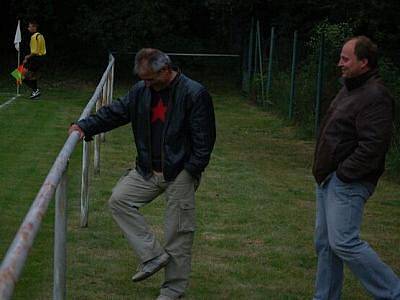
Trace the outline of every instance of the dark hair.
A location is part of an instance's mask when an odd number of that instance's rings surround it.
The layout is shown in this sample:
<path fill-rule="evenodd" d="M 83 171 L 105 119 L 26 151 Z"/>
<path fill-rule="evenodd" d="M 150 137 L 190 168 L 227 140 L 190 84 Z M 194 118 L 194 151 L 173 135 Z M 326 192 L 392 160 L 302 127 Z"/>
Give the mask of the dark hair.
<path fill-rule="evenodd" d="M 143 66 L 143 63 L 146 62 L 146 66 L 152 70 L 152 71 L 157 72 L 161 70 L 162 68 L 167 67 L 171 67 L 171 60 L 168 55 L 161 51 L 157 49 L 149 48 L 143 48 L 137 53 L 135 57 L 135 62 L 134 71 L 137 75 Z"/>
<path fill-rule="evenodd" d="M 372 69 L 374 69 L 378 67 L 378 48 L 376 44 L 371 41 L 372 40 L 365 36 L 357 36 L 350 38 L 346 41 L 354 40 L 356 41 L 354 51 L 355 54 L 359 60 L 363 59 L 367 59 L 368 61 L 368 66 Z"/>
<path fill-rule="evenodd" d="M 37 29 L 39 26 L 39 25 L 37 21 L 35 20 L 31 20 L 27 23 L 34 25 Z"/>

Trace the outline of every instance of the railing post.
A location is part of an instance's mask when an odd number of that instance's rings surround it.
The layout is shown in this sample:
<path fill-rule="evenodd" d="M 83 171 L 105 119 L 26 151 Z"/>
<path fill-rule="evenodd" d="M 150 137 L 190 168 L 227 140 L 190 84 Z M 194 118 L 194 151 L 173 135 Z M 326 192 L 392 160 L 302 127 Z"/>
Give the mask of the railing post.
<path fill-rule="evenodd" d="M 94 136 L 94 174 L 98 175 L 99 173 L 100 175 L 100 148 L 101 134 Z M 101 108 L 102 102 L 102 97 L 100 100 L 99 98 L 96 104 L 96 112 Z M 103 97 L 103 95 L 100 96 Z M 104 88 L 103 91 L 104 93 Z"/>
<path fill-rule="evenodd" d="M 113 94 L 114 78 L 114 72 L 115 60 L 111 68 L 110 83 L 110 88 L 109 93 L 110 91 L 109 98 L 109 102 L 108 102 L 110 105 L 113 99 Z M 109 56 L 109 60 L 110 62 L 113 58 L 111 54 Z"/>
<path fill-rule="evenodd" d="M 100 107 L 99 109 L 107 105 L 107 91 L 108 81 L 107 79 L 103 87 L 102 91 Z M 104 132 L 100 134 L 100 136 L 101 142 L 105 143 L 105 134 Z"/>
<path fill-rule="evenodd" d="M 109 105 L 111 101 L 110 102 L 111 88 L 111 74 L 109 74 L 107 80 L 107 86 L 106 101 L 106 105 Z"/>
<path fill-rule="evenodd" d="M 114 64 L 112 67 L 111 78 L 111 82 L 110 97 L 110 104 L 113 100 L 113 96 L 114 84 Z"/>
<path fill-rule="evenodd" d="M 81 215 L 80 226 L 83 227 L 87 227 L 88 225 L 89 201 L 89 175 L 90 153 L 90 143 L 84 141 L 83 144 L 82 170 L 81 196 Z"/>
<path fill-rule="evenodd" d="M 53 281 L 53 299 L 58 300 L 62 300 L 66 299 L 66 248 L 67 226 L 67 172 L 68 164 L 62 175 L 60 182 L 56 190 L 55 203 L 55 217 L 54 240 L 54 258 Z"/>

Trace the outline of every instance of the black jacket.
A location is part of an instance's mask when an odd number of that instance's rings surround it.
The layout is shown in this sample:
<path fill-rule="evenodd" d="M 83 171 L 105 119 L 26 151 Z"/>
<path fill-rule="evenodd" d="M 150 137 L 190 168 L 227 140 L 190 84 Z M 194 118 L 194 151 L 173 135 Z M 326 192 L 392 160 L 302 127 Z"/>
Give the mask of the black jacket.
<path fill-rule="evenodd" d="M 172 181 L 184 168 L 195 177 L 199 177 L 208 164 L 215 141 L 216 135 L 214 111 L 211 97 L 205 88 L 179 72 L 170 89 L 170 97 L 167 109 L 167 117 L 164 128 L 162 140 L 162 163 L 164 178 L 168 181 Z M 101 108 L 97 113 L 77 122 L 85 133 L 85 139 L 90 140 L 92 136 L 101 132 L 105 132 L 126 124 L 130 121 L 137 150 L 136 168 L 139 173 L 146 178 L 150 178 L 153 173 L 152 167 L 150 126 L 151 104 L 151 90 L 145 86 L 144 81 L 139 81 L 126 96 L 113 102 L 108 106 Z"/>
<path fill-rule="evenodd" d="M 329 174 L 335 171 L 337 176 L 344 182 L 366 181 L 375 185 L 384 171 L 385 157 L 390 144 L 394 106 L 393 99 L 379 77 L 375 69 L 355 78 L 347 79 L 343 87 L 332 102 L 328 110 L 321 127 L 316 147 L 313 168 L 313 173 L 317 183 L 321 184 Z"/>

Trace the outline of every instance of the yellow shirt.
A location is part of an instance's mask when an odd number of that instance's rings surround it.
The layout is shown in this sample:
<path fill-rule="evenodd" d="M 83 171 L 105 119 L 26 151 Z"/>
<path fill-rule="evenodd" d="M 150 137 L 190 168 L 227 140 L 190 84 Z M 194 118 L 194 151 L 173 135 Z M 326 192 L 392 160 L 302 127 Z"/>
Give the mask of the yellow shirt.
<path fill-rule="evenodd" d="M 46 54 L 46 50 L 45 41 L 43 35 L 37 32 L 31 36 L 30 44 L 31 54 L 35 55 L 42 56 Z"/>

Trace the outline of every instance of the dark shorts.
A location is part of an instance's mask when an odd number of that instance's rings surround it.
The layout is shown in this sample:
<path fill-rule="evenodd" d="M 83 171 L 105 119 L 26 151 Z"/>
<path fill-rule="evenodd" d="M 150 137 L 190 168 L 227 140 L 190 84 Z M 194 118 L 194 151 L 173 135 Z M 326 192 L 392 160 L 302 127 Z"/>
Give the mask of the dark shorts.
<path fill-rule="evenodd" d="M 28 71 L 36 73 L 34 72 L 36 72 L 40 69 L 44 62 L 44 57 L 42 56 L 32 56 L 24 65 L 24 66 Z"/>

